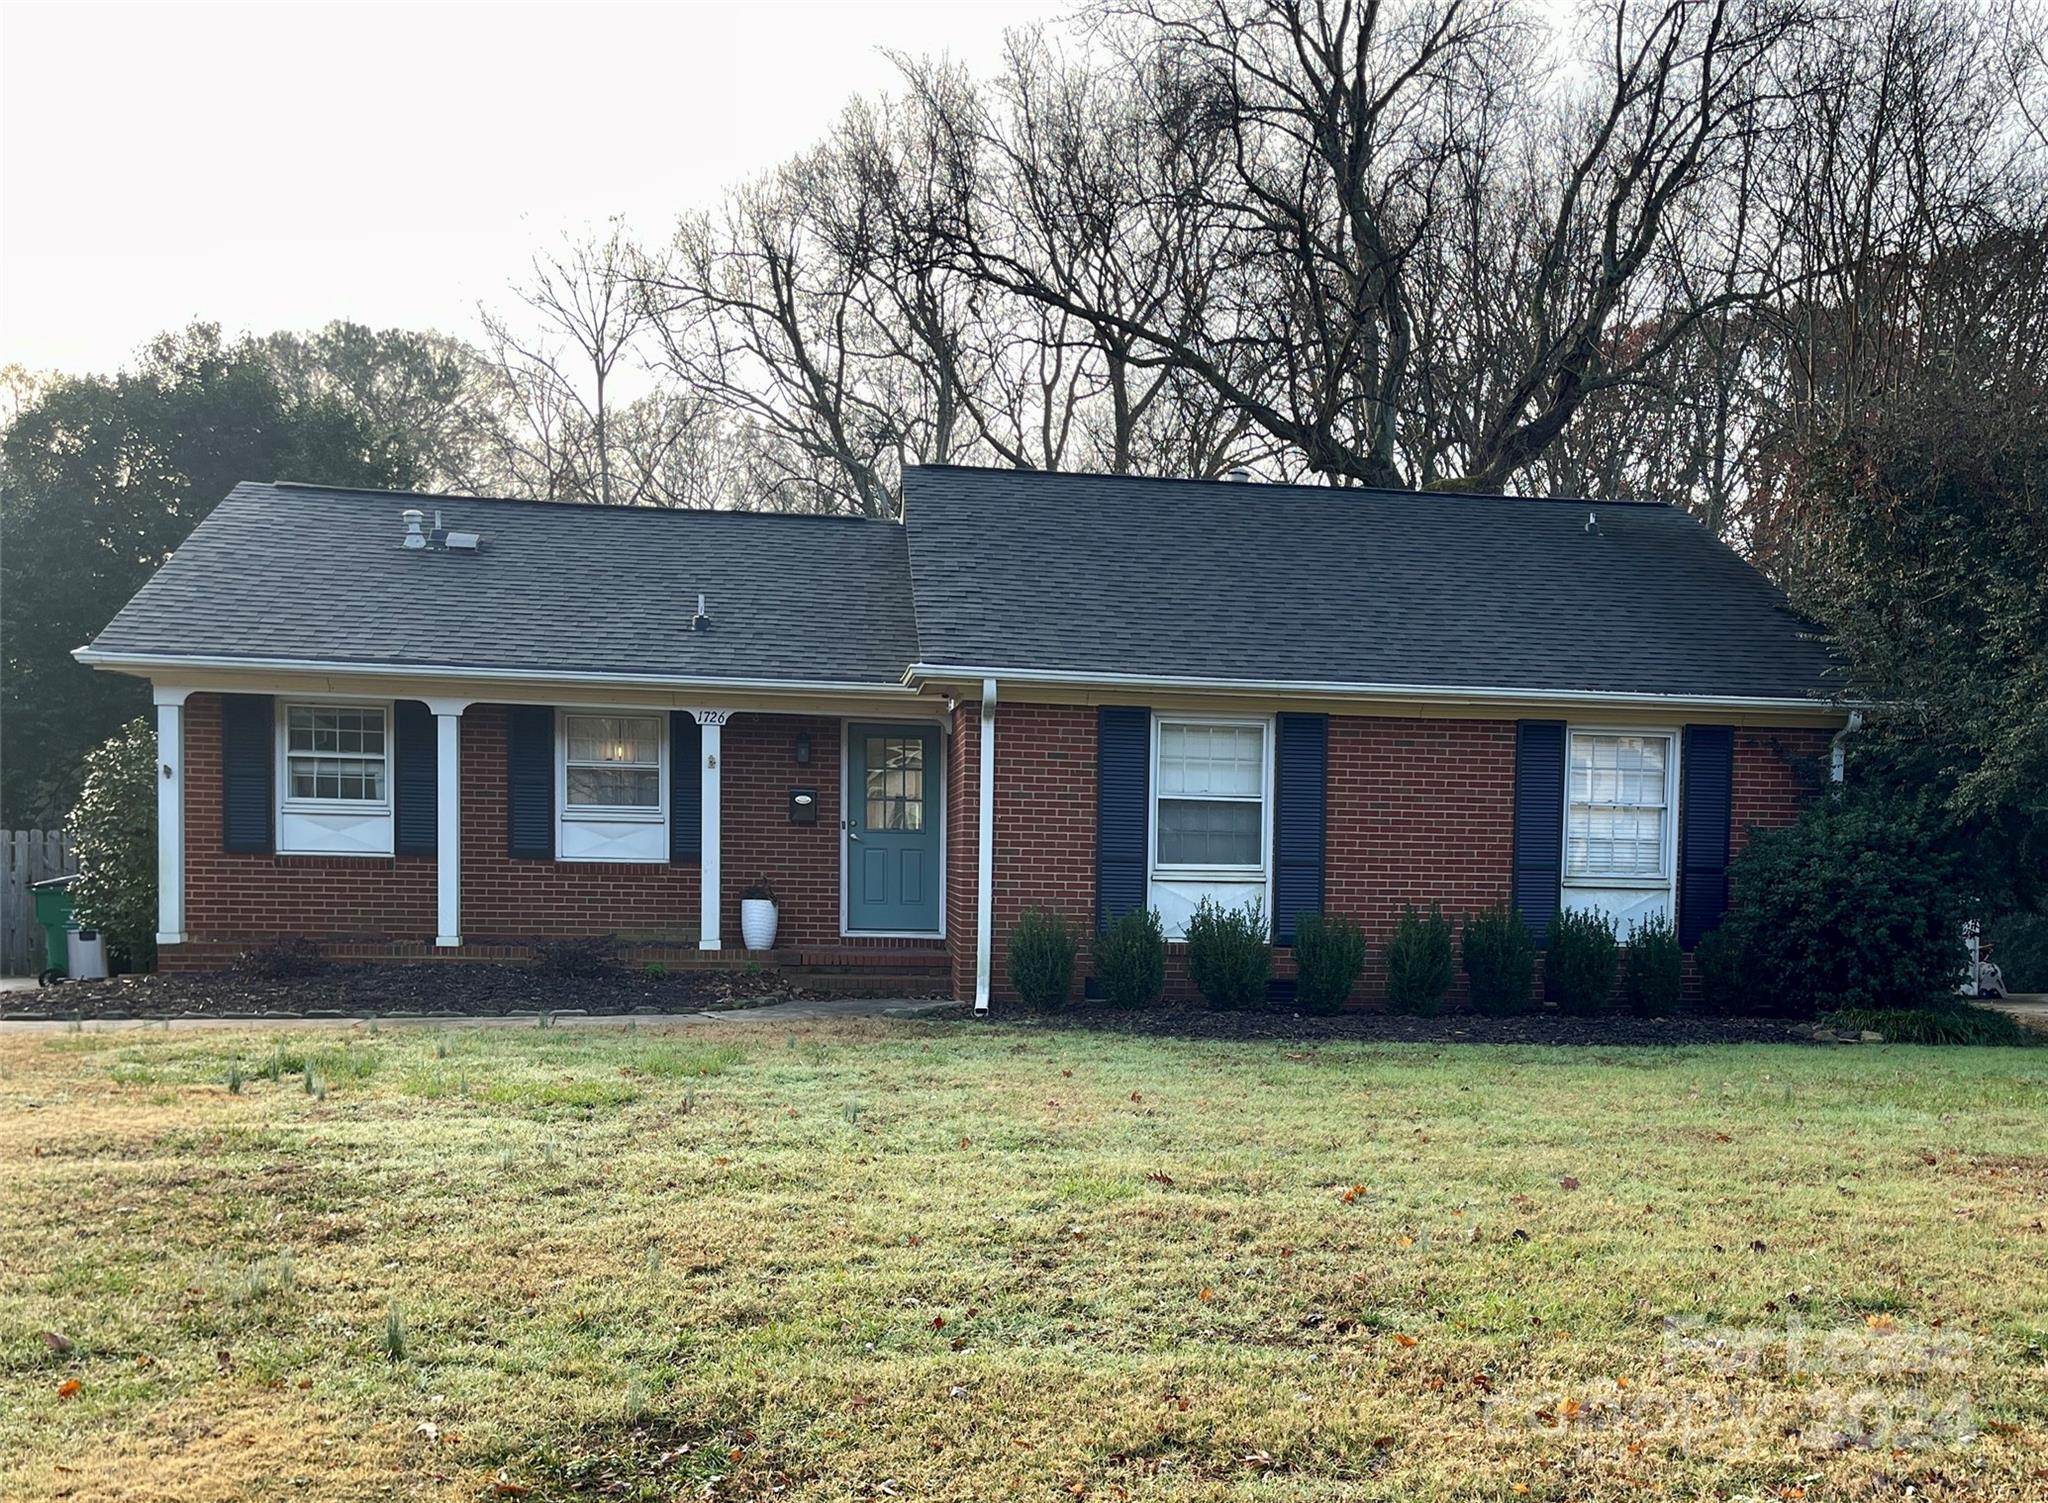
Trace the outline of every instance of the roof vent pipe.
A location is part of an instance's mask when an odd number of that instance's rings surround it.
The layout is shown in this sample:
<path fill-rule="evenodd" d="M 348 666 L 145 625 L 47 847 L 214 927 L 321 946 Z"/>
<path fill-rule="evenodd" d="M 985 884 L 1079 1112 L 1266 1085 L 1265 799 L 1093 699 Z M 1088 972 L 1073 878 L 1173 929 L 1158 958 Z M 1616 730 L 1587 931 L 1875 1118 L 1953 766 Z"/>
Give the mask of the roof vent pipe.
<path fill-rule="evenodd" d="M 1228 481 L 1232 483 L 1247 484 L 1252 482 L 1252 474 L 1248 467 L 1242 466 L 1236 466 L 1229 471 Z"/>
<path fill-rule="evenodd" d="M 705 593 L 699 592 L 697 599 L 696 611 L 689 628 L 694 632 L 701 632 L 709 629 L 710 624 Z"/>
<path fill-rule="evenodd" d="M 406 528 L 403 545 L 407 549 L 423 549 L 428 545 L 423 530 L 424 512 L 417 508 L 407 508 L 402 511 L 401 516 Z"/>

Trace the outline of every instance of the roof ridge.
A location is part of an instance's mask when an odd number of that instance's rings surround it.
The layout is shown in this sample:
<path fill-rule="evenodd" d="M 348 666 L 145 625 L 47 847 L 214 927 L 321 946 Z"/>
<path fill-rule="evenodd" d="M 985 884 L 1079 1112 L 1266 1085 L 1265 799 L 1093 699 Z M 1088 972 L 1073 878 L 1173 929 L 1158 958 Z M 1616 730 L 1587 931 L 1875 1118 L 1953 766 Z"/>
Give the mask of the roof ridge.
<path fill-rule="evenodd" d="M 1444 499 L 1530 503 L 1567 504 L 1575 506 L 1648 508 L 1691 515 L 1667 502 L 1642 499 L 1606 498 L 1560 495 L 1530 495 L 1446 489 L 1406 489 L 1387 487 L 1315 485 L 1296 482 L 1238 482 L 1198 477 L 1118 474 L 1095 471 L 1061 471 L 943 463 L 928 463 L 906 466 L 906 474 L 925 470 L 1002 476 L 1037 481 L 1080 481 L 1211 487 L 1244 485 L 1272 491 L 1289 491 L 1331 496 L 1357 495 L 1404 500 Z"/>
<path fill-rule="evenodd" d="M 525 506 L 555 510 L 583 510 L 622 515 L 675 515 L 778 518 L 812 522 L 835 522 L 898 527 L 897 520 L 833 513 L 743 508 L 724 508 L 615 504 L 577 500 L 552 501 L 536 497 L 495 496 L 460 492 L 440 492 L 339 485 L 288 480 L 239 481 L 233 489 L 313 492 L 372 500 L 382 498 L 419 500 L 433 502 L 472 502 L 493 505 Z"/>

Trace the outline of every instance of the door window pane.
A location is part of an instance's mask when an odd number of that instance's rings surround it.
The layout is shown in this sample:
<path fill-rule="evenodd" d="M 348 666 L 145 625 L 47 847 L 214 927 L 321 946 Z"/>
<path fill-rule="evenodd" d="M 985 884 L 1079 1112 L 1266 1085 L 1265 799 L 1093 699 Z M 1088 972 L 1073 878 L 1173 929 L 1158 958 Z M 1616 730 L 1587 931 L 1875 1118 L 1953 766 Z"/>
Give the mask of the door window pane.
<path fill-rule="evenodd" d="M 924 738 L 872 735 L 865 738 L 865 818 L 868 829 L 918 831 L 924 829 Z"/>

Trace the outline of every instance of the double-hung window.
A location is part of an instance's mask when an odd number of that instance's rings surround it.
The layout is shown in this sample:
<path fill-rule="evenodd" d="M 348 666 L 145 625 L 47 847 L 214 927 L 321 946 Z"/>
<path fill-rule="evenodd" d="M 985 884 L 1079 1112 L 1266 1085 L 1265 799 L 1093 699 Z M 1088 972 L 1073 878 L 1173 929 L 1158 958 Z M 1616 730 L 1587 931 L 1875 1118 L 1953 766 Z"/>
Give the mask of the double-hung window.
<path fill-rule="evenodd" d="M 360 810 L 389 804 L 389 725 L 385 706 L 290 704 L 285 707 L 285 798 L 291 804 L 338 806 L 341 810 Z"/>
<path fill-rule="evenodd" d="M 664 719 L 661 715 L 566 711 L 559 715 L 558 742 L 560 751 L 558 856 L 571 860 L 662 861 L 668 859 Z"/>
<path fill-rule="evenodd" d="M 660 720 L 652 716 L 567 714 L 564 721 L 566 806 L 569 814 L 615 818 L 660 818 L 661 809 Z"/>
<path fill-rule="evenodd" d="M 1265 867 L 1268 725 L 1264 722 L 1161 718 L 1157 723 L 1155 779 L 1155 870 L 1259 874 Z"/>
<path fill-rule="evenodd" d="M 1665 734 L 1574 731 L 1570 734 L 1564 878 L 1569 883 L 1593 887 L 1668 887 L 1672 877 L 1672 802 L 1673 738 Z"/>
<path fill-rule="evenodd" d="M 285 854 L 334 855 L 390 855 L 393 850 L 393 714 L 389 702 L 282 702 L 277 707 L 275 850 Z"/>

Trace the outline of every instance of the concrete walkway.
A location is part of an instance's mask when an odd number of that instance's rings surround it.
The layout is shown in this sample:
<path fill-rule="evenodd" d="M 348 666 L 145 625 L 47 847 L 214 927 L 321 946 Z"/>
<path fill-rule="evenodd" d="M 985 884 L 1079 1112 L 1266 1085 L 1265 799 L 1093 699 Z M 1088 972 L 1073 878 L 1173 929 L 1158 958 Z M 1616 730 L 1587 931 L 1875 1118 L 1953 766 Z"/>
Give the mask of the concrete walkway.
<path fill-rule="evenodd" d="M 283 1016 L 176 1016 L 168 1018 L 85 1019 L 76 1021 L 62 1018 L 0 1021 L 0 1033 L 116 1032 L 143 1029 L 347 1030 L 366 1027 L 373 1020 L 378 1027 L 491 1028 L 543 1026 L 541 1014 L 525 1013 L 487 1016 L 453 1014 L 295 1017 Z M 693 1026 L 718 1023 L 756 1025 L 867 1017 L 906 1018 L 966 1016 L 966 1005 L 952 1001 L 873 998 L 839 998 L 820 1000 L 793 1000 L 727 1010 L 664 1014 L 592 1015 L 577 1010 L 548 1013 L 546 1026 L 644 1027 Z"/>

